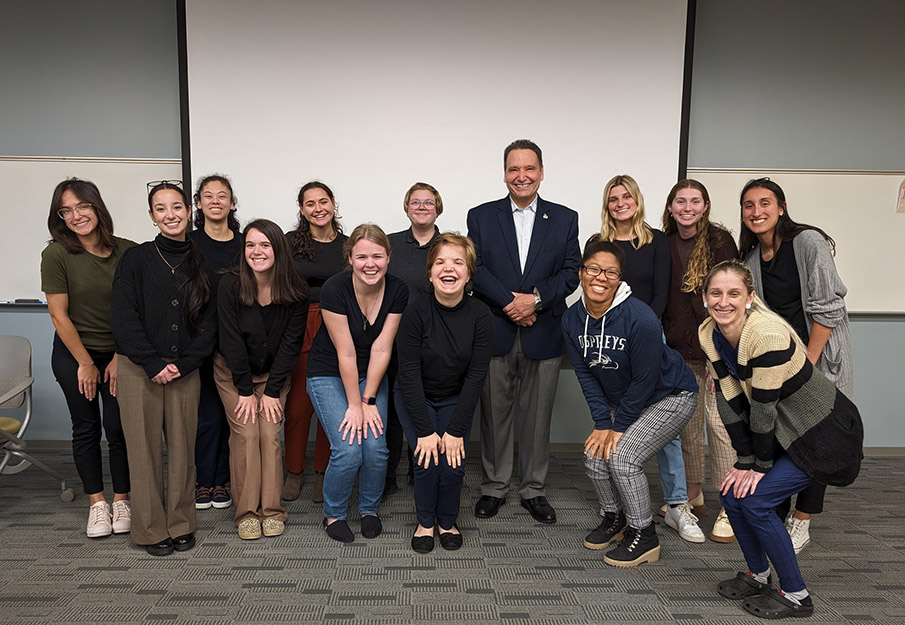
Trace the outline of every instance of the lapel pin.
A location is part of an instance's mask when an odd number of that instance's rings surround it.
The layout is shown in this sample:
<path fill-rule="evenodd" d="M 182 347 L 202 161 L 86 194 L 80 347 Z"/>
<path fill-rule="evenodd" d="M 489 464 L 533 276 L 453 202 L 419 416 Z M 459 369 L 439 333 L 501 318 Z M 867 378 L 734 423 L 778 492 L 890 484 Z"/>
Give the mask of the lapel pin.
<path fill-rule="evenodd" d="M 545 213 L 542 215 L 543 219 L 548 219 L 548 215 L 549 214 Z"/>

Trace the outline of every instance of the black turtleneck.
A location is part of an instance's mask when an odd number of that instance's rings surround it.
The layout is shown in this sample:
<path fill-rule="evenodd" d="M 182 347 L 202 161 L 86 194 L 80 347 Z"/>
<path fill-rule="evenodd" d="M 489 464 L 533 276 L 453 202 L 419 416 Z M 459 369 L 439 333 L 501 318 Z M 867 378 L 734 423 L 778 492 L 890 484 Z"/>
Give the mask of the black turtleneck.
<path fill-rule="evenodd" d="M 215 305 L 209 300 L 202 309 L 193 329 L 187 318 L 187 307 L 180 283 L 189 277 L 179 270 L 191 247 L 190 241 L 175 241 L 159 235 L 155 239 L 128 250 L 121 258 L 114 277 L 111 313 L 111 321 L 117 353 L 123 354 L 136 364 L 143 367 L 150 379 L 160 372 L 168 362 L 174 362 L 183 376 L 197 369 L 204 358 L 212 353 L 216 342 Z"/>

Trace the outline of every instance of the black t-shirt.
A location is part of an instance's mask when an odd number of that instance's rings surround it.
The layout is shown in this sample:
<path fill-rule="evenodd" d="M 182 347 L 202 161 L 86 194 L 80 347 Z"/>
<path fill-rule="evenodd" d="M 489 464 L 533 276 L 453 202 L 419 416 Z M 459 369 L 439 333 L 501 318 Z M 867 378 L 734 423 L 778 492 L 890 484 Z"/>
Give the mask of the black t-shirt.
<path fill-rule="evenodd" d="M 399 278 L 390 274 L 386 275 L 383 299 L 374 324 L 370 324 L 360 309 L 354 291 L 351 272 L 343 272 L 328 279 L 321 289 L 320 298 L 321 309 L 346 316 L 356 352 L 359 378 L 366 377 L 372 345 L 382 331 L 388 314 L 400 314 L 405 310 L 408 299 L 408 289 L 405 283 Z M 327 330 L 326 324 L 322 324 L 314 339 L 308 356 L 307 377 L 340 376 L 336 350 Z"/>
<path fill-rule="evenodd" d="M 804 343 L 808 344 L 809 334 L 802 303 L 800 277 L 798 270 L 793 246 L 791 240 L 782 243 L 771 261 L 761 260 L 761 270 L 764 293 L 763 297 L 768 306 L 790 324 Z"/>
<path fill-rule="evenodd" d="M 202 228 L 192 231 L 189 236 L 201 253 L 211 285 L 211 292 L 215 300 L 219 282 L 222 275 L 218 271 L 227 268 L 237 266 L 242 257 L 241 235 L 236 232 L 230 241 L 219 241 L 211 238 Z"/>
<path fill-rule="evenodd" d="M 309 285 L 309 294 L 308 299 L 309 303 L 318 303 L 320 299 L 321 288 L 329 278 L 343 271 L 347 263 L 343 253 L 343 246 L 348 237 L 339 233 L 333 241 L 326 243 L 312 240 L 312 245 L 315 255 L 315 260 L 311 261 L 295 252 L 293 256 L 297 267 Z M 290 249 L 294 249 L 292 241 L 293 231 L 286 234 L 290 245 Z"/>

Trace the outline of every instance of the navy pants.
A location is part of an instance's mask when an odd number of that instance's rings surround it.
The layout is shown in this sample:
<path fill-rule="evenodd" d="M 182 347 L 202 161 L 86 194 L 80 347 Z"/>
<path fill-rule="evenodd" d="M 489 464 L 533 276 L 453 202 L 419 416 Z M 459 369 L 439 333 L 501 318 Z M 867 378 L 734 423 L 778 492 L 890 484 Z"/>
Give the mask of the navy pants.
<path fill-rule="evenodd" d="M 445 454 L 439 454 L 439 464 L 431 463 L 427 469 L 412 459 L 414 466 L 414 488 L 416 512 L 418 520 L 422 527 L 428 528 L 438 524 L 442 530 L 450 530 L 456 522 L 459 513 L 460 499 L 465 473 L 464 463 L 454 469 L 449 466 Z M 435 432 L 442 437 L 445 432 L 454 413 L 458 402 L 458 394 L 436 401 L 426 400 L 428 410 Z M 397 385 L 393 391 L 398 415 L 407 440 L 417 444 L 418 438 L 413 420 L 407 408 L 401 391 Z M 467 447 L 471 429 L 471 424 L 463 436 L 464 443 Z"/>
<path fill-rule="evenodd" d="M 736 498 L 731 490 L 725 495 L 720 496 L 721 503 L 725 509 L 750 572 L 757 573 L 767 571 L 771 562 L 778 576 L 780 588 L 786 592 L 798 592 L 806 588 L 793 548 L 790 536 L 782 521 L 775 512 L 776 507 L 785 499 L 803 490 L 812 483 L 812 479 L 793 463 L 786 454 L 776 459 L 772 467 L 757 484 L 755 492 L 743 498 Z"/>
<path fill-rule="evenodd" d="M 213 355 L 203 360 L 199 370 L 201 385 L 198 412 L 198 421 L 195 447 L 196 481 L 197 486 L 209 488 L 216 486 L 224 486 L 230 482 L 229 455 L 229 443 L 230 431 L 223 405 L 214 378 Z"/>

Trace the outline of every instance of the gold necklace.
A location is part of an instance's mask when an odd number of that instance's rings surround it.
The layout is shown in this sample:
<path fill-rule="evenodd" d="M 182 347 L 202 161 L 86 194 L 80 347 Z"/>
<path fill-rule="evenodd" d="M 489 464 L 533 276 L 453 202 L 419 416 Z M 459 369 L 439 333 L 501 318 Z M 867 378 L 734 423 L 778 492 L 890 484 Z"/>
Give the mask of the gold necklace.
<path fill-rule="evenodd" d="M 169 263 L 164 256 L 160 250 L 155 240 L 154 245 L 160 257 L 163 261 L 170 269 L 172 274 L 174 275 L 177 268 L 183 263 L 180 263 L 174 266 Z"/>

